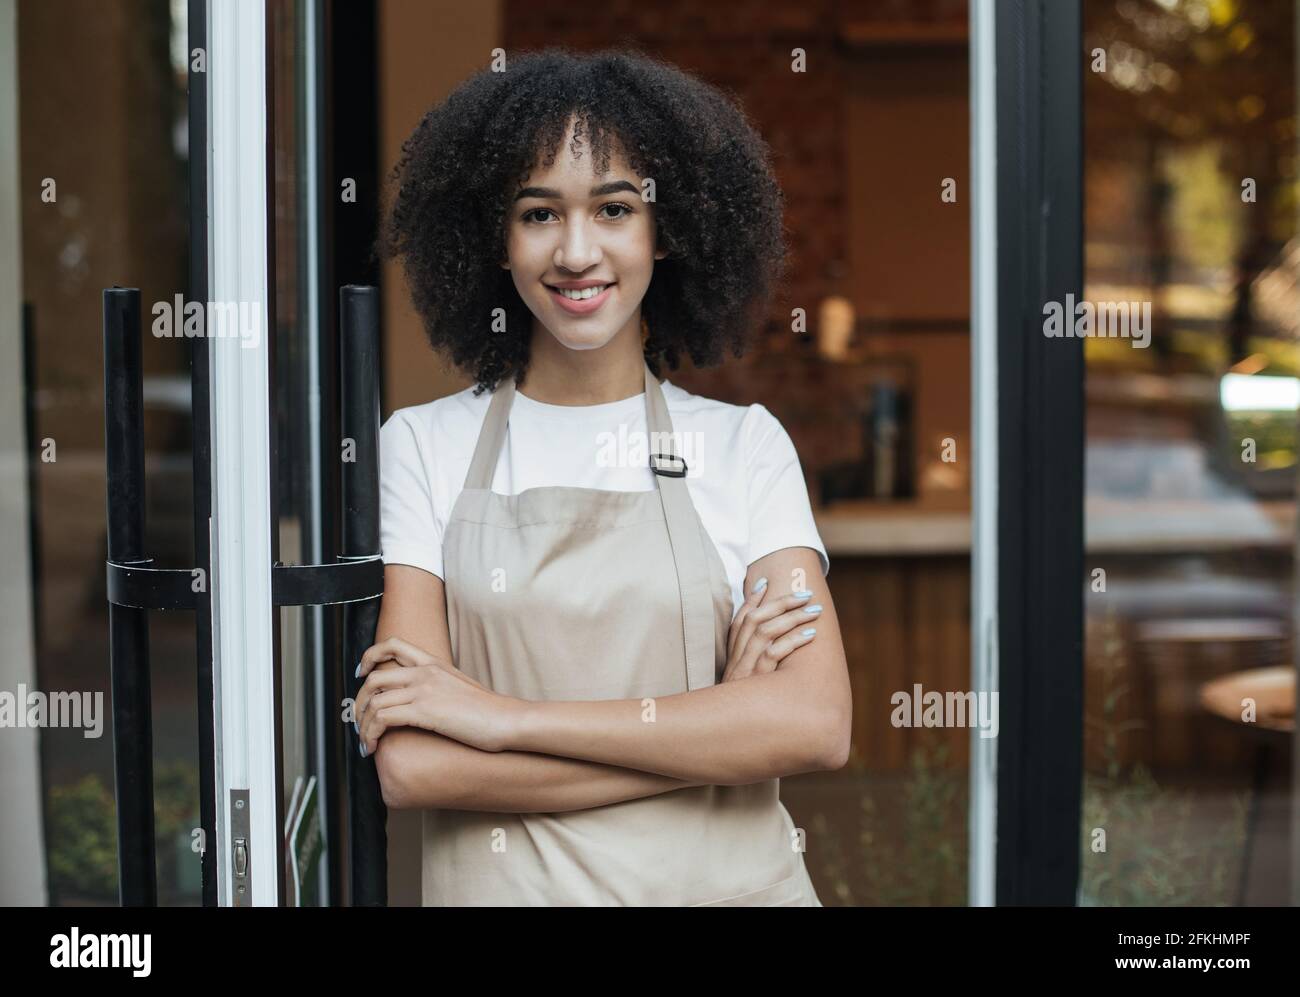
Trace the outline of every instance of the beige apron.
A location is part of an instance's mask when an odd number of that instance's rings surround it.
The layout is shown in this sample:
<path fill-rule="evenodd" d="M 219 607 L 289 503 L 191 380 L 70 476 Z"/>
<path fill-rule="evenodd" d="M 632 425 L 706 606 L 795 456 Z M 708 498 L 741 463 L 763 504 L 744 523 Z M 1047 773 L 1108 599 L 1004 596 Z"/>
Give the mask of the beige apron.
<path fill-rule="evenodd" d="M 726 664 L 726 641 L 733 614 L 731 590 L 720 559 L 691 502 L 680 457 L 651 457 L 656 489 L 641 493 L 559 486 L 531 488 L 511 497 L 490 491 L 516 386 L 507 376 L 492 396 L 469 470 L 444 534 L 444 571 L 451 646 L 457 667 L 494 691 L 531 700 L 589 700 L 661 697 L 716 684 Z M 821 906 L 807 873 L 796 832 L 773 779 L 743 786 L 699 786 L 588 809 L 545 814 L 426 810 L 423 816 L 422 896 L 424 905 L 662 905 Z M 659 383 L 645 366 L 645 397 L 650 449 L 676 454 L 671 420 Z"/>

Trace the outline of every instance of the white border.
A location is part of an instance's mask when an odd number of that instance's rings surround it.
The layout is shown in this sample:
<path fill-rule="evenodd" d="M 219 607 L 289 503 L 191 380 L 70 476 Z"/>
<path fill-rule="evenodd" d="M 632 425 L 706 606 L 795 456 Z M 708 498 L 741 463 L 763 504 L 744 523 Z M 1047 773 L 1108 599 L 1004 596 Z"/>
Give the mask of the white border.
<path fill-rule="evenodd" d="M 993 0 L 972 0 L 969 9 L 970 44 L 971 288 L 972 465 L 971 626 L 972 690 L 996 694 L 998 687 L 998 514 L 997 223 L 996 63 L 995 29 L 997 12 Z M 993 906 L 996 895 L 997 739 L 980 737 L 978 728 L 972 726 L 970 744 L 968 905 Z"/>
<path fill-rule="evenodd" d="M 281 839 L 276 820 L 278 781 L 274 736 L 278 706 L 274 678 L 270 484 L 269 338 L 274 332 L 268 316 L 267 142 L 265 9 L 262 0 L 207 0 L 208 38 L 209 295 L 214 302 L 255 302 L 262 322 L 256 348 L 247 348 L 239 337 L 209 337 L 211 369 L 212 564 L 213 670 L 215 696 L 218 877 L 219 904 L 232 906 L 229 836 L 230 790 L 248 788 L 251 808 L 250 868 L 253 881 L 252 906 L 278 906 L 278 864 Z"/>

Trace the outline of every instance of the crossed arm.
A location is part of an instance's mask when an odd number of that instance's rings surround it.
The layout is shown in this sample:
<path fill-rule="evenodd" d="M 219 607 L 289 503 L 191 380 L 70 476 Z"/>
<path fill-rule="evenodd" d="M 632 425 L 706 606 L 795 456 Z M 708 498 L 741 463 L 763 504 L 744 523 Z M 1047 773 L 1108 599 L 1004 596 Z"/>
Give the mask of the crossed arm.
<path fill-rule="evenodd" d="M 588 808 L 697 785 L 738 785 L 796 773 L 842 766 L 847 757 L 850 720 L 850 691 L 837 618 L 814 550 L 790 547 L 757 560 L 748 570 L 745 591 L 766 576 L 778 595 L 789 591 L 797 571 L 824 609 L 817 621 L 817 638 L 788 654 L 777 670 L 655 700 L 653 723 L 646 723 L 646 704 L 638 699 L 579 702 L 512 702 L 513 718 L 503 751 L 486 751 L 436 733 L 411 727 L 393 727 L 377 740 L 375 758 L 386 803 L 392 808 L 446 808 L 511 812 L 555 812 Z M 375 642 L 396 636 L 447 662 L 452 662 L 443 584 L 437 576 L 410 566 L 390 565 L 385 569 L 385 590 Z"/>

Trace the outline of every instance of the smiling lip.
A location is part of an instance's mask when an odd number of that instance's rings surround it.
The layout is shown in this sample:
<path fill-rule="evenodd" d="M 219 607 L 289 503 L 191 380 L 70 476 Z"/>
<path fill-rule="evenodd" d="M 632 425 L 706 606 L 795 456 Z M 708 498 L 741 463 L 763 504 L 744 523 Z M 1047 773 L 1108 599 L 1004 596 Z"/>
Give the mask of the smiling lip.
<path fill-rule="evenodd" d="M 572 314 L 588 314 L 598 309 L 607 299 L 614 284 L 610 283 L 602 292 L 588 299 L 573 300 L 566 297 L 554 286 L 548 284 L 548 290 L 555 302 L 566 311 Z M 591 282 L 574 282 L 578 284 L 585 283 L 589 286 L 593 286 Z"/>

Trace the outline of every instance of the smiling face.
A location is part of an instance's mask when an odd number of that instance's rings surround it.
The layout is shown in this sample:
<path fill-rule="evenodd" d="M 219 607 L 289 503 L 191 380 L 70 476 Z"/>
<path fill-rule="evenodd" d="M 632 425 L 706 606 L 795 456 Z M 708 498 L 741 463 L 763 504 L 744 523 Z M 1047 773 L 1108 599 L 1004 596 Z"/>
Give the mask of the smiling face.
<path fill-rule="evenodd" d="M 617 148 L 611 149 L 607 172 L 596 175 L 587 143 L 580 145 L 581 158 L 576 158 L 572 149 L 574 123 L 572 119 L 553 166 L 534 168 L 507 213 L 506 245 L 508 260 L 501 265 L 510 270 L 515 287 L 534 317 L 533 337 L 547 333 L 569 350 L 597 350 L 621 335 L 639 337 L 641 303 L 651 279 L 655 259 L 663 259 L 667 251 L 657 251 L 653 204 L 642 200 L 640 181 Z"/>

